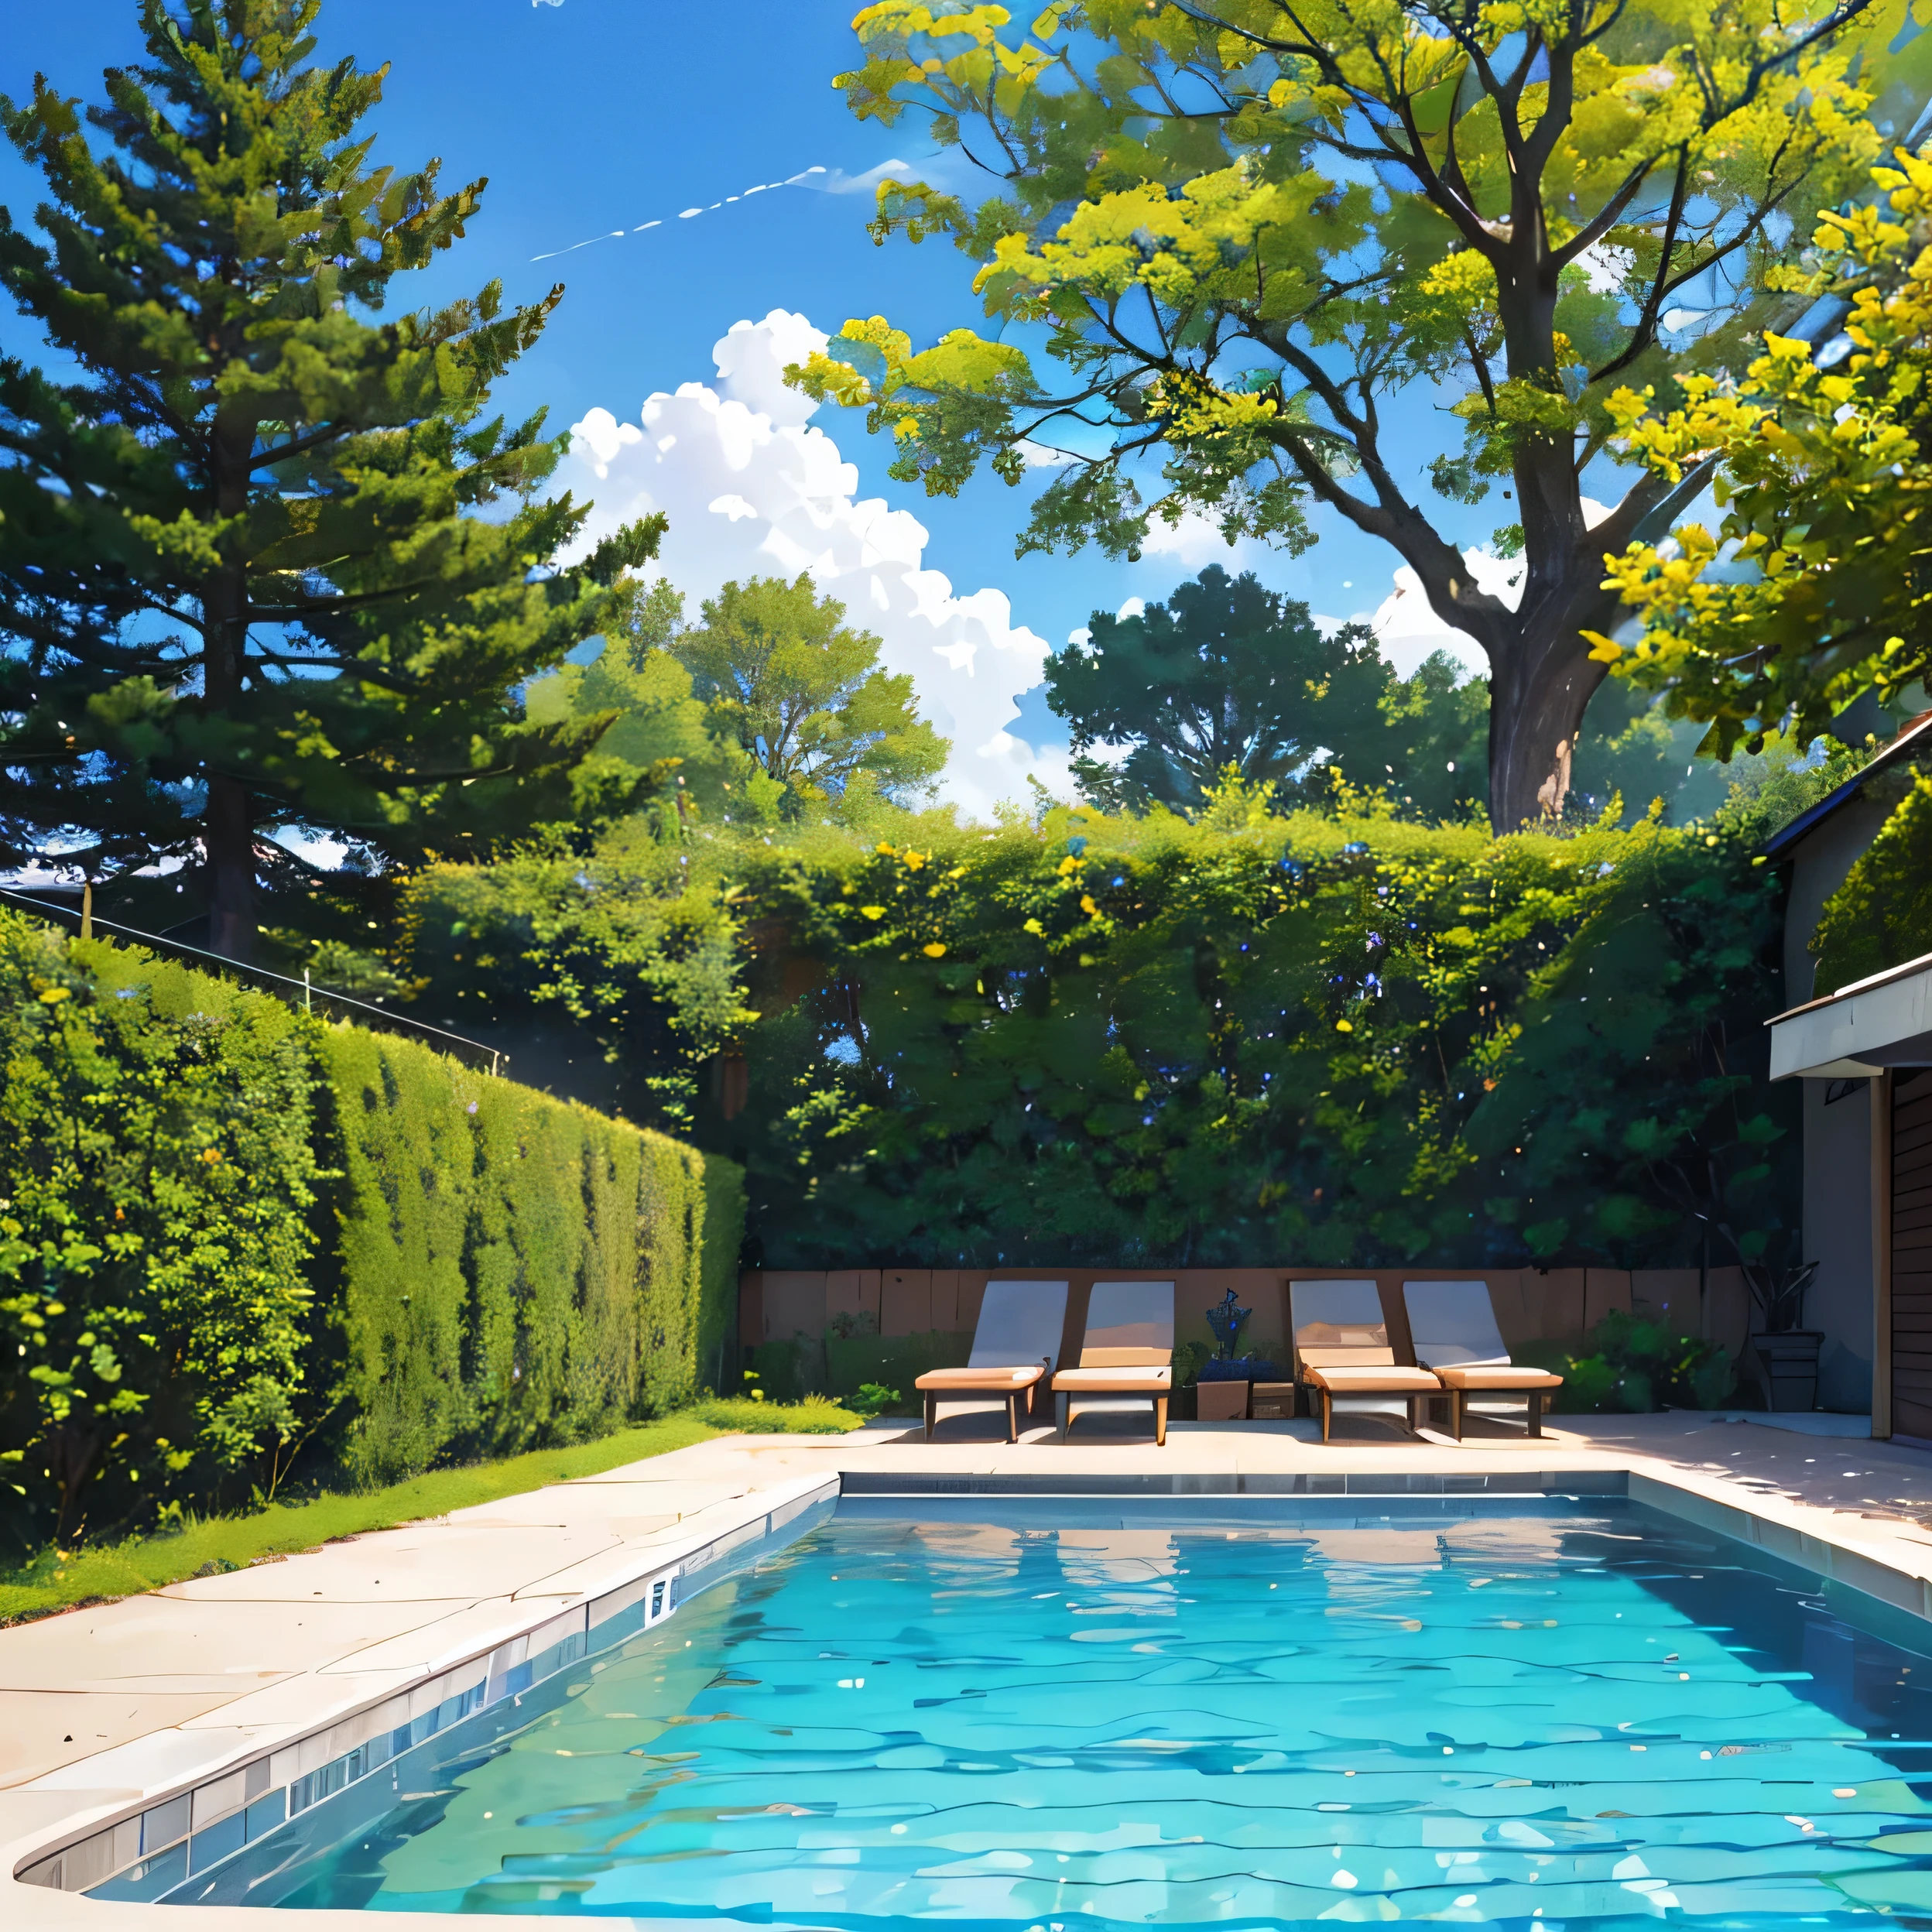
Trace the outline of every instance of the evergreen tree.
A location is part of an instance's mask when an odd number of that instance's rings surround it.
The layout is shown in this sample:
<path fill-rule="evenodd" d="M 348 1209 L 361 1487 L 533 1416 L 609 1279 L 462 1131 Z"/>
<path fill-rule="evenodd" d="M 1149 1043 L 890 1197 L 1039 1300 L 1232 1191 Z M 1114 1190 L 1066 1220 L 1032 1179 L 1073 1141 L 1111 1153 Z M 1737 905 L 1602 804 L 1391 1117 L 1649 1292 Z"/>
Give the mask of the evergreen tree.
<path fill-rule="evenodd" d="M 203 865 L 214 948 L 246 959 L 255 943 L 263 881 L 296 865 L 274 834 L 322 831 L 347 842 L 369 870 L 413 861 L 433 847 L 466 851 L 573 807 L 572 774 L 604 721 L 529 721 L 516 692 L 598 627 L 620 572 L 653 553 L 663 520 L 629 527 L 574 568 L 555 565 L 581 529 L 586 509 L 538 496 L 562 449 L 537 415 L 515 426 L 485 416 L 492 383 L 538 337 L 562 290 L 526 308 L 505 305 L 499 284 L 442 309 L 382 318 L 391 282 L 461 239 L 485 183 L 441 193 L 434 163 L 413 175 L 373 165 L 358 124 L 379 99 L 386 69 L 310 66 L 316 0 L 140 0 L 147 63 L 106 74 L 108 102 L 84 117 L 108 145 L 97 153 L 77 105 L 38 76 L 28 103 L 0 99 L 0 125 L 47 185 L 39 240 L 0 213 L 0 284 L 75 372 L 60 379 L 0 358 L 0 859 L 15 863 L 57 850 L 97 880 L 170 859 Z"/>

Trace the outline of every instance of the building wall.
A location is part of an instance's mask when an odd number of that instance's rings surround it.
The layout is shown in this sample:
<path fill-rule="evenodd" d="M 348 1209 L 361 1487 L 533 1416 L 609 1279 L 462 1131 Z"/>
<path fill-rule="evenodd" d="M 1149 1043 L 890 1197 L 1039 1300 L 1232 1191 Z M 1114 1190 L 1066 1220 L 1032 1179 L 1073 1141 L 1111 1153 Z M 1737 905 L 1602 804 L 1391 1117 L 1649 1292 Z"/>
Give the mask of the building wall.
<path fill-rule="evenodd" d="M 1869 1083 L 1804 1080 L 1803 1084 L 1804 1254 L 1821 1266 L 1805 1307 L 1807 1323 L 1826 1335 L 1821 1351 L 1819 1403 L 1825 1409 L 1852 1413 L 1869 1413 L 1872 1403 L 1873 1321 Z M 1786 917 L 1784 958 L 1786 1007 L 1796 1007 L 1836 990 L 1814 985 L 1814 963 L 1807 947 L 1824 906 L 1889 815 L 1889 804 L 1861 794 L 1842 805 L 1793 850 Z M 1835 1086 L 1841 1097 L 1827 1105 L 1827 1095 Z"/>
<path fill-rule="evenodd" d="M 1831 993 L 1835 988 L 1814 986 L 1815 964 L 1807 948 L 1826 901 L 1843 882 L 1853 864 L 1862 856 L 1889 815 L 1889 805 L 1860 794 L 1843 803 L 1792 850 L 1784 931 L 1784 966 L 1787 1010 Z"/>
<path fill-rule="evenodd" d="M 1874 1346 L 1869 1081 L 1804 1081 L 1804 1258 L 1820 1262 L 1819 1272 L 1806 1301 L 1806 1324 L 1826 1334 L 1821 1351 L 1819 1402 L 1824 1409 L 1855 1413 L 1870 1412 Z M 1835 1086 L 1842 1097 L 1827 1105 L 1827 1094 Z"/>

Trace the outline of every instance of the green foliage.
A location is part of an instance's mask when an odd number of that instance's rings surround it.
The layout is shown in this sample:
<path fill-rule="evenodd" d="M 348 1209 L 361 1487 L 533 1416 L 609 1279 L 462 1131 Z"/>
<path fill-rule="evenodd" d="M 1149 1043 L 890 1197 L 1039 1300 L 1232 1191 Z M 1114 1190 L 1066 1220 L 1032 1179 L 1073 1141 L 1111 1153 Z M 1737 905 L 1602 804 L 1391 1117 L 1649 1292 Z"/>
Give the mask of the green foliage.
<path fill-rule="evenodd" d="M 989 194 L 957 195 L 921 180 L 882 183 L 875 236 L 947 235 L 972 260 L 985 329 L 954 328 L 923 349 L 882 317 L 852 320 L 794 379 L 893 435 L 897 477 L 954 495 L 984 462 L 1016 485 L 1045 446 L 1064 459 L 1034 501 L 1022 550 L 1096 543 L 1137 557 L 1153 522 L 1196 516 L 1298 552 L 1314 541 L 1314 503 L 1396 549 L 1436 612 L 1477 639 L 1492 663 L 1491 813 L 1503 831 L 1560 805 L 1561 762 L 1596 681 L 1581 628 L 1615 624 L 1600 560 L 1673 500 L 1674 483 L 1645 471 L 1587 539 L 1580 481 L 1617 430 L 1608 399 L 1620 382 L 1672 386 L 1682 372 L 1735 370 L 1783 298 L 1764 293 L 1786 229 L 1858 190 L 1882 139 L 1868 111 L 1902 65 L 1923 80 L 1904 0 L 1779 7 L 1770 0 L 1599 0 L 1533 13 L 1453 0 L 1311 11 L 1284 0 L 1217 0 L 1197 8 L 1085 0 L 1020 17 L 988 4 L 937 14 L 916 0 L 879 0 L 855 19 L 865 64 L 835 80 L 856 115 L 890 123 L 915 108 L 940 144 L 989 170 Z M 1502 485 L 1536 592 L 1514 608 L 1471 584 L 1458 545 L 1403 492 L 1388 425 L 1410 418 L 1396 398 L 1444 392 L 1464 432 L 1428 467 L 1439 495 L 1469 504 Z M 1693 282 L 1711 304 L 1688 337 L 1664 320 Z M 1902 128 L 1917 111 L 1903 98 L 1882 109 Z"/>
<path fill-rule="evenodd" d="M 1821 995 L 1932 952 L 1932 777 L 1920 776 L 1826 904 L 1810 944 L 1817 961 L 1816 990 Z"/>
<path fill-rule="evenodd" d="M 248 1495 L 272 1496 L 306 1444 L 307 1480 L 340 1459 L 358 1479 L 375 1482 L 451 1458 L 581 1439 L 686 1403 L 727 1369 L 745 1208 L 742 1176 L 731 1163 L 503 1081 L 474 1074 L 413 1043 L 313 1022 L 270 998 L 104 942 L 66 942 L 13 915 L 0 914 L 0 1042 L 7 1065 L 0 1149 L 0 1474 L 23 1541 L 77 1543 Z"/>
<path fill-rule="evenodd" d="M 964 1366 L 971 1355 L 971 1334 L 934 1331 L 892 1337 L 862 1335 L 840 1339 L 828 1329 L 824 1345 L 828 1392 L 851 1406 L 866 1386 L 890 1383 L 913 1388 L 920 1375 L 935 1368 Z"/>
<path fill-rule="evenodd" d="M 146 64 L 110 72 L 108 102 L 85 116 L 108 145 L 97 153 L 75 104 L 40 77 L 24 105 L 0 100 L 0 127 L 47 187 L 36 235 L 0 214 L 0 284 L 77 373 L 60 381 L 6 357 L 0 364 L 0 854 L 22 863 L 60 834 L 70 861 L 99 879 L 175 858 L 207 874 L 217 950 L 245 959 L 256 943 L 258 872 L 272 832 L 328 828 L 382 866 L 457 841 L 486 841 L 573 810 L 572 768 L 597 738 L 596 725 L 526 720 L 515 690 L 600 627 L 619 571 L 653 554 L 663 519 L 629 528 L 569 565 L 588 507 L 538 497 L 563 449 L 536 416 L 514 426 L 486 415 L 492 385 L 536 341 L 562 291 L 516 308 L 494 283 L 474 298 L 379 320 L 398 276 L 434 263 L 477 215 L 481 182 L 443 194 L 434 165 L 413 175 L 372 166 L 359 122 L 380 98 L 385 70 L 310 65 L 317 0 L 139 0 Z M 272 878 L 303 873 L 296 861 L 276 859 Z"/>
<path fill-rule="evenodd" d="M 347 1459 L 365 1481 L 389 1480 L 454 1454 L 498 1453 L 604 1434 L 632 1415 L 674 1408 L 690 1399 L 735 1313 L 735 1279 L 704 1259 L 713 1242 L 735 1264 L 737 1184 L 723 1161 L 717 1200 L 707 1199 L 709 1160 L 676 1143 L 504 1081 L 474 1074 L 411 1042 L 340 1028 L 326 1034 L 323 1051 L 335 1094 L 348 1180 L 341 1234 L 349 1393 L 356 1413 Z"/>
<path fill-rule="evenodd" d="M 1844 318 L 1843 327 L 1819 343 L 1766 331 L 1762 354 L 1731 382 L 1700 375 L 1667 399 L 1624 387 L 1609 400 L 1623 450 L 1663 481 L 1715 471 L 1713 493 L 1725 513 L 1715 532 L 1700 522 L 1680 526 L 1664 546 L 1636 542 L 1610 561 L 1610 578 L 1643 624 L 1634 645 L 1592 633 L 1593 656 L 1644 689 L 1660 693 L 1670 714 L 1707 726 L 1706 742 L 1722 756 L 1783 731 L 1802 747 L 1832 730 L 1850 706 L 1869 692 L 1887 704 L 1922 704 L 1932 655 L 1923 617 L 1929 585 L 1920 521 L 1932 474 L 1927 378 L 1932 371 L 1932 304 L 1923 269 L 1932 217 L 1932 149 L 1914 156 L 1899 149 L 1896 167 L 1875 168 L 1862 194 L 1821 214 L 1810 250 L 1783 276 L 1783 286 Z"/>
<path fill-rule="evenodd" d="M 660 841 L 646 820 L 623 822 L 584 857 L 559 841 L 534 841 L 492 866 L 440 862 L 414 873 L 400 892 L 403 950 L 412 973 L 433 988 L 429 1011 L 448 1026 L 474 1033 L 521 1011 L 582 1029 L 595 1059 L 627 1076 L 622 1105 L 634 1118 L 677 1132 L 689 1132 L 699 1102 L 698 1065 L 732 1042 L 758 1016 L 746 1003 L 742 980 L 742 896 L 711 847 L 690 851 Z"/>
<path fill-rule="evenodd" d="M 1607 1259 L 1679 1249 L 1685 1235 L 1666 1159 L 1737 1135 L 1726 1074 L 1700 1067 L 1721 1019 L 1755 1045 L 1774 964 L 1773 882 L 1752 872 L 1741 835 L 1602 825 L 1559 838 L 1252 810 L 1227 795 L 1196 823 L 1053 812 L 1040 829 L 872 855 L 834 881 L 788 879 L 800 949 L 837 963 L 836 991 L 750 1040 L 755 1225 L 770 1266 L 861 1259 L 933 1263 L 1205 1265 L 1264 1255 L 1358 1264 L 1428 1255 L 1442 1264 L 1580 1252 Z M 1512 1146 L 1553 1141 L 1575 1056 L 1599 1053 L 1599 1022 L 1619 1057 L 1595 1098 L 1598 1131 L 1639 1137 L 1617 1170 L 1643 1211 L 1562 1216 Z M 1655 988 L 1630 1010 L 1575 1007 L 1574 991 L 1549 985 L 1549 964 L 1636 879 L 1658 868 L 1689 902 L 1644 930 L 1628 971 Z M 1638 1129 L 1660 1107 L 1644 1060 L 1681 1070 L 1661 1146 Z M 1543 1016 L 1566 999 L 1581 1015 L 1544 1088 L 1538 1051 L 1559 1037 Z M 1529 1131 L 1489 1156 L 1483 1137 L 1506 1120 Z M 1693 988 L 1714 961 L 1725 968 L 1713 986 Z"/>
<path fill-rule="evenodd" d="M 862 1416 L 821 1396 L 813 1395 L 793 1403 L 740 1399 L 714 1399 L 699 1402 L 693 1413 L 697 1419 L 713 1428 L 731 1433 L 841 1434 L 861 1426 Z"/>
<path fill-rule="evenodd" d="M 1614 1310 L 1604 1317 L 1584 1345 L 1587 1352 L 1560 1356 L 1551 1365 L 1566 1378 L 1564 1387 L 1555 1393 L 1553 1406 L 1557 1413 L 1653 1413 L 1666 1407 L 1717 1408 L 1727 1400 L 1736 1381 L 1735 1365 L 1720 1343 L 1684 1336 L 1663 1324 Z"/>
<path fill-rule="evenodd" d="M 1197 1383 L 1201 1368 L 1212 1358 L 1214 1351 L 1208 1344 L 1190 1341 L 1177 1341 L 1173 1358 L 1173 1384 L 1177 1389 L 1194 1386 Z"/>
<path fill-rule="evenodd" d="M 1409 681 L 1397 680 L 1365 626 L 1351 625 L 1324 637 L 1303 605 L 1266 590 L 1251 573 L 1234 579 L 1212 564 L 1170 598 L 1127 619 L 1094 611 L 1087 642 L 1070 643 L 1047 663 L 1046 702 L 1069 722 L 1077 772 L 1084 795 L 1108 809 L 1141 809 L 1151 802 L 1189 810 L 1230 770 L 1249 786 L 1273 783 L 1283 796 L 1310 801 L 1325 796 L 1334 770 L 1358 785 L 1407 795 L 1424 816 L 1439 816 L 1482 795 L 1485 694 L 1459 692 L 1454 661 L 1438 653 Z M 1097 744 L 1129 751 L 1124 762 L 1111 763 L 1084 755 Z"/>
<path fill-rule="evenodd" d="M 1341 759 L 1342 776 L 1358 786 L 1383 790 L 1405 814 L 1432 820 L 1463 817 L 1487 803 L 1489 696 L 1486 680 L 1470 677 L 1463 665 L 1445 651 L 1431 653 L 1406 679 L 1392 679 L 1379 704 L 1386 728 Z"/>
<path fill-rule="evenodd" d="M 861 1386 L 855 1396 L 848 1399 L 847 1405 L 863 1420 L 869 1420 L 879 1415 L 896 1410 L 903 1401 L 900 1390 L 868 1381 Z"/>
<path fill-rule="evenodd" d="M 70 1541 L 156 1515 L 238 1481 L 269 1488 L 307 1420 L 317 1322 L 307 1271 L 316 1245 L 308 1218 L 320 1177 L 311 1139 L 312 1029 L 279 1005 L 98 942 L 69 945 L 15 914 L 0 913 L 0 1041 L 6 1065 L 0 1136 L 0 1481 L 7 1516 L 34 1534 Z"/>
<path fill-rule="evenodd" d="M 1797 1144 L 1775 1096 L 1759 1091 L 1762 1019 L 1778 1000 L 1777 877 L 1751 860 L 1765 814 L 1745 800 L 1708 825 L 1599 822 L 1496 839 L 1478 824 L 1421 825 L 1349 793 L 1331 810 L 1275 810 L 1269 792 L 1222 785 L 1191 818 L 1057 807 L 990 831 L 927 814 L 895 839 L 862 840 L 835 824 L 711 833 L 634 891 L 594 855 L 547 909 L 532 874 L 503 917 L 490 912 L 495 868 L 447 868 L 447 902 L 478 909 L 462 943 L 489 959 L 531 951 L 523 935 L 548 920 L 578 922 L 577 983 L 603 986 L 577 1038 L 627 1077 L 626 1108 L 649 1105 L 640 1012 L 675 996 L 641 989 L 653 933 L 728 895 L 737 938 L 720 961 L 748 1014 L 734 1040 L 748 1088 L 741 1110 L 697 1098 L 693 1132 L 748 1166 L 752 1251 L 763 1266 L 1212 1265 L 1264 1256 L 1343 1264 L 1512 1265 L 1558 1256 L 1625 1266 L 1695 1259 L 1697 1211 L 1716 1201 L 1735 1238 L 1769 1253 Z M 758 1356 L 776 1392 L 802 1392 L 844 1340 L 768 1342 Z M 878 1365 L 851 1377 L 904 1384 L 903 1372 Z M 1721 1188 L 1689 1186 L 1715 1161 Z"/>
<path fill-rule="evenodd" d="M 1605 857 L 1605 873 L 1566 945 L 1531 978 L 1505 1032 L 1491 1043 L 1495 1084 L 1470 1121 L 1466 1143 L 1476 1163 L 1468 1177 L 1491 1221 L 1516 1230 L 1524 1250 L 1539 1262 L 1579 1250 L 1603 1255 L 1639 1252 L 1688 1228 L 1708 1228 L 1719 1262 L 1755 1263 L 1794 1231 L 1786 1162 L 1796 1143 L 1795 1098 L 1767 1084 L 1762 1020 L 1777 1008 L 1775 966 L 1783 933 L 1780 882 L 1752 856 L 1760 821 L 1744 812 L 1677 835 L 1639 827 Z"/>
<path fill-rule="evenodd" d="M 916 715 L 912 680 L 878 668 L 879 639 L 844 627 L 843 604 L 816 596 L 810 577 L 802 573 L 793 583 L 772 577 L 730 584 L 702 607 L 703 624 L 673 636 L 670 647 L 689 670 L 713 737 L 739 750 L 746 765 L 766 782 L 751 799 L 769 800 L 772 812 L 795 816 L 805 804 L 840 798 L 861 781 L 891 798 L 924 789 L 945 763 L 948 743 Z"/>
<path fill-rule="evenodd" d="M 536 724 L 608 722 L 584 767 L 585 790 L 596 798 L 625 798 L 644 787 L 639 806 L 660 840 L 680 838 L 694 813 L 713 818 L 753 816 L 745 782 L 756 768 L 732 743 L 722 742 L 707 729 L 706 705 L 694 695 L 691 671 L 669 647 L 682 628 L 683 598 L 667 581 L 627 578 L 619 585 L 617 608 L 605 625 L 605 647 L 590 664 L 567 663 L 532 683 L 527 691 L 528 715 Z M 594 821 L 594 810 L 577 814 L 579 827 Z"/>

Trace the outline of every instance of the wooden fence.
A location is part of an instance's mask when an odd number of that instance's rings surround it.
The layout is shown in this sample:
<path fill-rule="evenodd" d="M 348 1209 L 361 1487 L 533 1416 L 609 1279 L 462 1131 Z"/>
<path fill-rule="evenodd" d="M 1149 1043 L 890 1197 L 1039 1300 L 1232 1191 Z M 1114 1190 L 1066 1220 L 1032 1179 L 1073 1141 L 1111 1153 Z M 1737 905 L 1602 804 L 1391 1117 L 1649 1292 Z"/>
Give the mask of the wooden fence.
<path fill-rule="evenodd" d="M 1749 1299 L 1738 1269 L 1712 1269 L 1701 1282 L 1697 1269 L 1633 1272 L 1593 1268 L 1481 1271 L 1413 1268 L 1375 1270 L 1289 1266 L 1270 1269 L 1106 1269 L 754 1271 L 741 1276 L 738 1337 L 742 1347 L 821 1337 L 838 1315 L 866 1316 L 882 1337 L 971 1334 L 988 1279 L 1067 1280 L 1070 1291 L 1061 1360 L 1076 1358 L 1091 1285 L 1097 1279 L 1172 1279 L 1176 1283 L 1177 1340 L 1213 1345 L 1204 1313 L 1231 1288 L 1253 1314 L 1242 1337 L 1247 1351 L 1286 1359 L 1288 1283 L 1294 1279 L 1375 1278 L 1399 1359 L 1409 1341 L 1401 1284 L 1415 1279 L 1485 1279 L 1506 1343 L 1577 1341 L 1613 1309 L 1663 1321 L 1680 1333 L 1721 1341 L 1735 1358 L 1742 1352 L 1751 1325 Z"/>

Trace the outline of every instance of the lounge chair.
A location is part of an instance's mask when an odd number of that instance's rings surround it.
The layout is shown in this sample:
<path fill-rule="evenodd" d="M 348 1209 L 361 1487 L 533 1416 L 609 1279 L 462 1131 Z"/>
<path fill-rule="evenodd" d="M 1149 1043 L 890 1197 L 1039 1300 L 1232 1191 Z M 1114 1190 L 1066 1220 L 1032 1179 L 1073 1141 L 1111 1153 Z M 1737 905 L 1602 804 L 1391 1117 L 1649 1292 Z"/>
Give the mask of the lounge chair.
<path fill-rule="evenodd" d="M 931 1440 L 941 1399 L 988 1396 L 1004 1399 L 1010 1442 L 1019 1440 L 1018 1404 L 1023 1396 L 1031 1412 L 1033 1394 L 1044 1377 L 1050 1377 L 1061 1347 L 1068 1286 L 1067 1282 L 996 1280 L 988 1282 L 983 1296 L 968 1366 L 931 1370 L 917 1377 L 915 1386 L 924 1394 L 925 1435 Z"/>
<path fill-rule="evenodd" d="M 1443 1391 L 1443 1382 L 1426 1368 L 1396 1365 L 1376 1285 L 1372 1279 L 1292 1282 L 1289 1286 L 1297 1375 L 1318 1403 L 1324 1444 L 1330 1441 L 1334 1403 L 1338 1398 L 1396 1395 L 1406 1399 L 1411 1430 L 1419 1427 L 1418 1405 Z"/>
<path fill-rule="evenodd" d="M 1172 1377 L 1174 1285 L 1172 1281 L 1147 1282 L 1097 1282 L 1092 1288 L 1079 1365 L 1054 1374 L 1051 1384 L 1059 1401 L 1060 1436 L 1063 1442 L 1080 1412 L 1117 1406 L 1106 1398 L 1123 1396 L 1146 1397 L 1153 1403 L 1156 1444 L 1164 1444 Z"/>
<path fill-rule="evenodd" d="M 1563 1377 L 1553 1372 L 1514 1365 L 1500 1334 L 1487 1283 L 1481 1280 L 1406 1282 L 1403 1290 L 1416 1360 L 1433 1371 L 1450 1393 L 1451 1434 L 1460 1440 L 1468 1399 L 1471 1395 L 1522 1394 L 1527 1401 L 1527 1434 L 1540 1437 L 1543 1405 L 1549 1392 L 1562 1386 Z"/>

